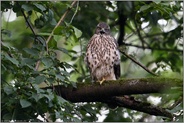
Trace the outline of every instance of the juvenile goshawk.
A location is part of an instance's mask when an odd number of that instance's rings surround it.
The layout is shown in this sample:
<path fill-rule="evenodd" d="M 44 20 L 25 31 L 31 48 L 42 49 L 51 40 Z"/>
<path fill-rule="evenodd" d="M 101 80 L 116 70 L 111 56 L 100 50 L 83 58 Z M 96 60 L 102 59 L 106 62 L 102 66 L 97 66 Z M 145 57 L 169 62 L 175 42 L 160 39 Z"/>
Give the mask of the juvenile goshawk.
<path fill-rule="evenodd" d="M 101 22 L 97 25 L 95 33 L 91 38 L 87 46 L 87 48 L 86 55 L 84 59 L 90 71 L 91 76 L 94 81 L 102 83 L 105 80 L 115 80 L 119 78 L 120 76 L 120 54 L 118 49 L 118 45 L 116 40 L 110 33 L 110 26 L 103 22 Z"/>

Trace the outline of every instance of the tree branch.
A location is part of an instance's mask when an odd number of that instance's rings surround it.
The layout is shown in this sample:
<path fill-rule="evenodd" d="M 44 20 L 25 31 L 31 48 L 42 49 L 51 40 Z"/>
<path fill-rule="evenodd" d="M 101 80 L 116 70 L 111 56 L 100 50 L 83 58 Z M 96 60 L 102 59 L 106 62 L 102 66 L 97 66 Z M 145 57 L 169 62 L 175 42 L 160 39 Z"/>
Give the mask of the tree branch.
<path fill-rule="evenodd" d="M 48 45 L 48 43 L 53 35 L 55 30 L 64 20 L 66 16 L 74 5 L 75 5 L 77 1 L 73 1 L 71 5 L 65 12 L 56 25 L 49 36 L 46 42 Z"/>
<path fill-rule="evenodd" d="M 158 75 L 151 71 L 139 62 L 129 55 L 124 52 L 121 48 L 119 48 L 120 52 L 124 55 L 130 59 L 134 62 L 145 70 L 149 73 L 155 76 L 159 76 Z"/>
<path fill-rule="evenodd" d="M 138 101 L 136 101 L 136 100 L 123 97 L 115 97 L 113 101 L 117 103 L 117 105 L 123 107 L 127 107 L 127 108 L 139 111 L 150 114 L 150 115 L 161 116 L 172 118 L 173 118 L 173 115 L 164 109 L 159 107 L 154 106 L 149 103 Z"/>
<path fill-rule="evenodd" d="M 74 5 L 75 5 L 77 1 L 73 1 L 71 5 L 65 12 L 60 19 L 56 25 L 47 39 L 46 44 L 47 52 L 48 50 L 48 46 L 47 45 L 48 43 L 51 39 L 53 35 L 55 30 L 64 20 L 66 16 Z M 35 70 L 38 70 L 40 64 L 40 60 L 38 60 L 35 67 Z"/>
<path fill-rule="evenodd" d="M 145 49 L 156 50 L 166 51 L 169 52 L 167 51 L 172 52 L 178 52 L 183 53 L 183 51 L 181 50 L 173 49 L 159 48 L 153 47 L 155 48 L 149 47 L 144 47 Z M 129 43 L 124 43 L 124 45 L 129 46 L 137 47 L 138 48 L 142 48 L 143 50 L 143 47 L 138 45 L 134 45 Z"/>
<path fill-rule="evenodd" d="M 174 90 L 176 94 L 175 86 L 176 88 L 181 87 L 181 92 L 182 90 L 182 84 L 183 84 L 181 79 L 163 78 L 144 78 L 140 79 L 129 79 L 105 81 L 101 86 L 99 83 L 78 83 L 76 88 L 70 86 L 66 87 L 61 85 L 57 85 L 53 87 L 47 87 L 43 89 L 51 89 L 56 92 L 60 92 L 59 96 L 63 97 L 65 99 L 74 103 L 83 102 L 96 102 L 111 103 L 122 107 L 129 108 L 135 110 L 144 112 L 152 115 L 170 117 L 171 119 L 172 115 L 164 109 L 159 107 L 154 106 L 148 103 L 137 101 L 132 98 L 125 98 L 127 97 L 122 95 L 126 95 L 139 94 L 160 93 L 173 93 Z"/>
<path fill-rule="evenodd" d="M 172 106 L 166 108 L 166 109 L 171 110 L 175 107 L 184 100 L 183 99 L 181 96 Z"/>
<path fill-rule="evenodd" d="M 28 20 L 24 12 L 19 3 L 18 1 L 17 3 L 21 9 L 20 8 L 22 15 L 23 13 L 23 16 L 27 24 L 31 30 L 33 34 L 35 37 L 36 39 L 36 34 L 31 24 Z"/>
<path fill-rule="evenodd" d="M 126 95 L 137 94 L 159 93 L 163 92 L 166 90 L 174 90 L 171 88 L 178 87 L 182 87 L 182 80 L 178 79 L 174 79 L 158 78 L 146 78 L 144 79 L 128 79 L 120 80 L 112 81 L 114 80 L 109 81 L 105 81 L 102 85 L 99 85 L 99 83 L 79 83 L 77 84 L 77 88 L 60 86 L 54 86 L 55 91 L 60 91 L 62 97 L 73 102 L 86 102 L 101 101 L 105 99 L 109 99 L 109 97 Z M 52 89 L 54 87 L 48 87 Z"/>
<path fill-rule="evenodd" d="M 113 109 L 117 107 L 117 106 L 121 107 L 125 107 L 131 109 L 131 110 L 135 110 L 146 113 L 151 115 L 160 116 L 168 117 L 173 119 L 173 115 L 167 111 L 166 110 L 166 109 L 152 105 L 152 104 L 145 102 L 138 101 L 133 98 L 135 97 L 129 96 L 115 96 L 111 98 L 108 100 L 106 100 L 103 102 L 108 104 L 108 107 L 113 108 Z"/>
<path fill-rule="evenodd" d="M 118 43 L 120 47 L 123 43 L 123 41 L 125 33 L 125 29 L 124 28 L 126 23 L 127 17 L 123 12 L 124 11 L 122 7 L 122 4 L 124 4 L 124 2 L 119 2 L 118 0 L 117 5 L 118 10 L 117 11 L 119 19 L 118 18 L 119 30 L 119 34 L 120 34 L 118 39 Z"/>

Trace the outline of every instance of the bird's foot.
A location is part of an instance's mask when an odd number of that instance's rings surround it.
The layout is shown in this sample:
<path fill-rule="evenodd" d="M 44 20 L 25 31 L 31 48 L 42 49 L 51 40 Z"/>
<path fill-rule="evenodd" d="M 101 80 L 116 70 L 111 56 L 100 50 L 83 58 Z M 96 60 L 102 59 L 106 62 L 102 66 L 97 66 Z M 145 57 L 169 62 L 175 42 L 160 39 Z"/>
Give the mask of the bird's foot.
<path fill-rule="evenodd" d="M 100 85 L 105 81 L 104 77 L 100 82 L 99 80 Z"/>

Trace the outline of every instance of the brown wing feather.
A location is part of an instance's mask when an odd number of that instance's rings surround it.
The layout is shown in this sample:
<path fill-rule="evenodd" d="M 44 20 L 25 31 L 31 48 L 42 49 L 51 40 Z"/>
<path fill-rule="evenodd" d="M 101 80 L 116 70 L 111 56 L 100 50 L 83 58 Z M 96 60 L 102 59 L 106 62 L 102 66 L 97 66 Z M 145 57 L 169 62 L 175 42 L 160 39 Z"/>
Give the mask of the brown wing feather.
<path fill-rule="evenodd" d="M 116 79 L 120 79 L 119 78 L 121 74 L 120 65 L 120 63 L 118 64 L 114 64 L 113 68 L 114 66 L 114 72 Z M 119 47 L 119 46 L 116 39 L 114 37 L 114 41 L 117 47 Z"/>
<path fill-rule="evenodd" d="M 119 78 L 121 74 L 120 68 L 120 64 L 116 65 L 115 63 L 114 68 L 114 72 L 116 79 L 120 79 Z"/>

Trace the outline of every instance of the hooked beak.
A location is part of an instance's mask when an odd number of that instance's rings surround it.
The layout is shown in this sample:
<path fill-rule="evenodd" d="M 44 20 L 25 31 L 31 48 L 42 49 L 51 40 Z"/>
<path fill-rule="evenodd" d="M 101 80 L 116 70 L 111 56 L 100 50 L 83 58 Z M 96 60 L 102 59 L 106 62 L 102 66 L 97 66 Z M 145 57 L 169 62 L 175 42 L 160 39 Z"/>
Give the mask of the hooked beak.
<path fill-rule="evenodd" d="M 104 34 L 105 33 L 105 29 L 103 27 L 100 31 L 101 34 Z"/>

